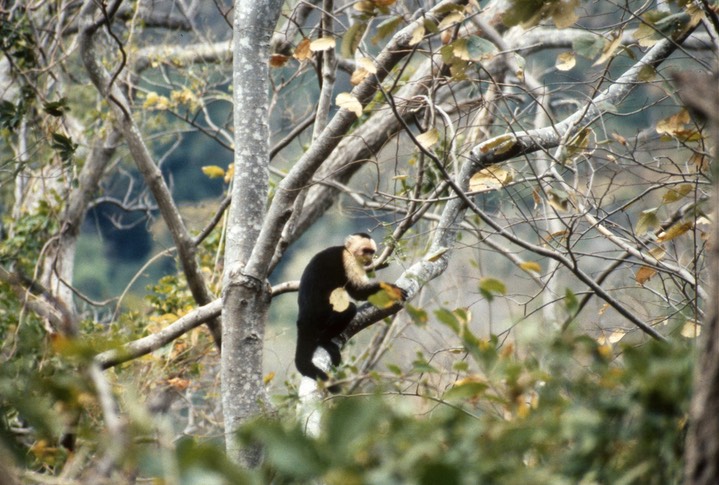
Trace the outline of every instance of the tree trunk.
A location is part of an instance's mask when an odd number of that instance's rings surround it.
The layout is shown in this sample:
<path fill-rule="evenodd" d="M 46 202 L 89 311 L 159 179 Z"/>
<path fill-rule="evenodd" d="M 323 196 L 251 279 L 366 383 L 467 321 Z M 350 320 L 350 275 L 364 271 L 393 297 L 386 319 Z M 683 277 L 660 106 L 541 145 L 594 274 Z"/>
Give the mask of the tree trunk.
<path fill-rule="evenodd" d="M 269 184 L 269 139 L 268 112 L 269 42 L 281 10 L 282 0 L 236 0 L 235 5 L 233 51 L 234 134 L 235 146 L 234 176 L 227 234 L 223 297 L 223 330 L 221 368 L 222 386 L 222 399 L 227 453 L 232 460 L 247 466 L 258 466 L 261 457 L 258 450 L 241 448 L 234 436 L 241 423 L 259 414 L 266 400 L 262 368 L 262 350 L 271 290 L 265 279 L 266 275 L 249 275 L 244 272 L 245 265 L 254 247 L 264 220 Z"/>
<path fill-rule="evenodd" d="M 714 149 L 712 172 L 714 188 L 712 212 L 714 220 L 711 241 L 711 247 L 708 255 L 711 286 L 702 334 L 702 339 L 694 377 L 694 390 L 690 409 L 689 426 L 685 451 L 685 484 L 690 485 L 713 485 L 719 483 L 719 414 L 716 409 L 719 398 L 719 226 L 716 219 L 719 214 L 719 165 L 717 160 L 719 137 L 719 71 L 713 75 L 690 72 L 685 72 L 674 75 L 679 86 L 681 99 L 699 117 L 708 120 Z"/>

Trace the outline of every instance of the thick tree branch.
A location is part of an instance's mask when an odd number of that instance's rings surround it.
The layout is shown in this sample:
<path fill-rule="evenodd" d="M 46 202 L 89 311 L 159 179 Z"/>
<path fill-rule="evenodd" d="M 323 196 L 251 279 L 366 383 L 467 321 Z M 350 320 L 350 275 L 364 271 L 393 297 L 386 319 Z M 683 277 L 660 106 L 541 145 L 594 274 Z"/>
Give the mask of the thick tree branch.
<path fill-rule="evenodd" d="M 82 60 L 92 82 L 103 97 L 107 98 L 116 118 L 117 126 L 127 143 L 133 159 L 156 200 L 162 216 L 168 227 L 178 251 L 178 256 L 194 299 L 201 305 L 209 304 L 214 298 L 207 286 L 196 259 L 196 248 L 175 204 L 169 189 L 160 170 L 155 163 L 143 140 L 139 129 L 132 117 L 130 105 L 125 95 L 101 63 L 96 48 L 96 30 L 106 19 L 94 20 L 98 5 L 93 0 L 88 0 L 82 10 L 82 27 L 79 39 L 79 43 Z M 218 349 L 221 344 L 221 325 L 219 320 L 211 320 L 208 324 Z"/>

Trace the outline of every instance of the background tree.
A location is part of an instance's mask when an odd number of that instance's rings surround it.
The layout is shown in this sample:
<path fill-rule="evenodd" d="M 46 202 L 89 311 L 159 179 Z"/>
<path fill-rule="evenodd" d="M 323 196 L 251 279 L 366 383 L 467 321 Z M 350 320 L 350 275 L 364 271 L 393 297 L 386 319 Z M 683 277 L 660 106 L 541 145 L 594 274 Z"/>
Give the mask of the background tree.
<path fill-rule="evenodd" d="M 65 481 L 122 483 L 153 476 L 172 482 L 197 480 L 371 482 L 489 481 L 670 483 L 682 480 L 682 429 L 688 415 L 692 350 L 713 291 L 707 288 L 706 244 L 711 240 L 710 146 L 704 125 L 683 110 L 671 73 L 708 69 L 717 58 L 716 2 L 636 2 L 402 1 L 244 2 L 95 3 L 88 2 L 2 6 L 2 106 L 3 152 L 2 339 L 2 442 L 14 458 L 0 464 L 8 480 L 41 481 L 50 473 Z M 335 371 L 347 399 L 326 401 L 313 381 L 299 384 L 291 364 L 295 299 L 286 297 L 308 256 L 356 230 L 370 231 L 384 244 L 378 263 L 391 262 L 384 275 L 410 292 L 406 311 L 381 298 L 364 306 L 345 336 L 345 365 Z M 274 421 L 246 424 L 261 414 L 273 414 Z M 322 414 L 307 436 L 305 418 Z"/>

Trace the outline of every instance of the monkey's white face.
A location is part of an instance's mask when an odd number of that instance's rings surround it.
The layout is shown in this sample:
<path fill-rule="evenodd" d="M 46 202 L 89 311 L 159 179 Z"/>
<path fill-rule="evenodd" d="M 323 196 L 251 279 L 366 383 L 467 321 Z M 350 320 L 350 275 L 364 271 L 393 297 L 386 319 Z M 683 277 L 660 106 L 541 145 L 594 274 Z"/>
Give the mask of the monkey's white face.
<path fill-rule="evenodd" d="M 375 242 L 371 239 L 353 235 L 346 241 L 346 247 L 354 257 L 359 264 L 364 267 L 372 263 L 373 257 L 377 249 Z"/>

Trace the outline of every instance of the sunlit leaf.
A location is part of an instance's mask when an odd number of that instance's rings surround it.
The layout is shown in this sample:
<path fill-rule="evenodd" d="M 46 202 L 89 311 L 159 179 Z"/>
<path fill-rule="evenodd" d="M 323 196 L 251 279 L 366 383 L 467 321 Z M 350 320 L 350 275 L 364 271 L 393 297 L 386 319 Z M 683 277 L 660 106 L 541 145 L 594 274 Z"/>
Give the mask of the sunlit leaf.
<path fill-rule="evenodd" d="M 309 38 L 303 38 L 298 44 L 293 54 L 294 58 L 300 61 L 304 61 L 311 58 L 312 54 L 310 48 L 310 44 L 311 42 Z"/>
<path fill-rule="evenodd" d="M 656 125 L 656 132 L 660 134 L 674 134 L 685 129 L 685 125 L 690 122 L 690 117 L 688 111 L 682 108 L 679 112 L 674 114 L 659 121 Z"/>
<path fill-rule="evenodd" d="M 621 31 L 615 31 L 613 34 L 613 41 L 606 43 L 602 53 L 599 57 L 594 63 L 594 66 L 603 64 L 613 57 L 617 49 L 621 46 L 622 40 L 622 35 Z"/>
<path fill-rule="evenodd" d="M 425 28 L 423 24 L 419 24 L 413 29 L 411 38 L 408 43 L 410 46 L 414 46 L 423 40 L 425 33 Z"/>
<path fill-rule="evenodd" d="M 170 100 L 165 96 L 160 95 L 155 92 L 149 92 L 146 96 L 145 101 L 143 104 L 143 108 L 147 109 L 162 110 L 166 110 L 170 108 Z"/>
<path fill-rule="evenodd" d="M 625 335 L 626 335 L 626 331 L 620 329 L 614 331 L 607 337 L 607 341 L 612 344 L 617 343 L 622 340 Z"/>
<path fill-rule="evenodd" d="M 572 69 L 576 64 L 576 58 L 575 53 L 571 51 L 566 51 L 568 52 L 563 52 L 558 55 L 555 64 L 558 70 L 563 71 L 568 71 Z"/>
<path fill-rule="evenodd" d="M 451 26 L 464 20 L 464 16 L 463 12 L 459 11 L 454 11 L 443 18 L 439 24 L 437 29 L 442 30 Z"/>
<path fill-rule="evenodd" d="M 334 48 L 336 44 L 336 39 L 333 37 L 322 37 L 317 39 L 316 39 L 310 43 L 309 47 L 311 51 L 315 52 L 327 50 Z"/>
<path fill-rule="evenodd" d="M 702 327 L 697 321 L 691 320 L 687 320 L 683 325 L 680 333 L 683 337 L 688 338 L 694 338 L 698 337 L 701 333 Z"/>
<path fill-rule="evenodd" d="M 363 68 L 358 68 L 353 71 L 350 77 L 350 83 L 354 86 L 358 85 L 366 79 L 370 74 L 368 71 Z"/>
<path fill-rule="evenodd" d="M 359 118 L 362 114 L 363 108 L 361 104 L 352 94 L 345 92 L 338 94 L 336 98 L 336 104 L 341 108 L 347 109 L 352 112 Z"/>
<path fill-rule="evenodd" d="M 479 147 L 479 151 L 482 153 L 486 153 L 493 149 L 498 155 L 504 153 L 512 148 L 516 143 L 516 139 L 514 135 L 510 134 L 503 134 L 505 135 L 500 135 L 480 144 Z"/>
<path fill-rule="evenodd" d="M 523 270 L 527 272 L 541 273 L 542 269 L 540 264 L 536 262 L 532 261 L 525 261 L 521 263 L 520 263 L 519 267 Z"/>
<path fill-rule="evenodd" d="M 433 127 L 429 130 L 417 136 L 416 139 L 417 141 L 423 148 L 428 149 L 435 145 L 439 140 L 439 133 L 437 129 Z"/>
<path fill-rule="evenodd" d="M 333 290 L 330 294 L 329 302 L 333 310 L 337 312 L 341 312 L 345 310 L 349 307 L 350 302 L 348 293 L 345 289 L 340 287 Z"/>
<path fill-rule="evenodd" d="M 214 165 L 209 165 L 201 167 L 203 173 L 210 178 L 217 178 L 225 176 L 225 171 L 221 167 Z"/>
<path fill-rule="evenodd" d="M 495 165 L 483 169 L 474 174 L 471 178 L 469 184 L 469 190 L 473 192 L 479 192 L 493 190 L 501 188 L 512 182 L 514 179 L 514 172 L 511 170 L 506 170 Z"/>
<path fill-rule="evenodd" d="M 664 242 L 672 240 L 684 234 L 693 228 L 693 222 L 688 221 L 675 224 L 666 231 L 660 234 L 656 241 L 660 242 Z"/>
<path fill-rule="evenodd" d="M 357 60 L 357 62 L 358 66 L 370 73 L 374 74 L 378 71 L 377 70 L 376 66 L 373 60 L 367 57 L 362 57 Z"/>
<path fill-rule="evenodd" d="M 224 182 L 229 184 L 232 180 L 234 176 L 234 163 L 233 163 L 228 166 L 228 168 L 224 178 Z"/>
<path fill-rule="evenodd" d="M 447 248 L 439 248 L 439 249 L 427 255 L 426 255 L 424 259 L 429 262 L 434 262 L 440 259 L 449 249 Z"/>

